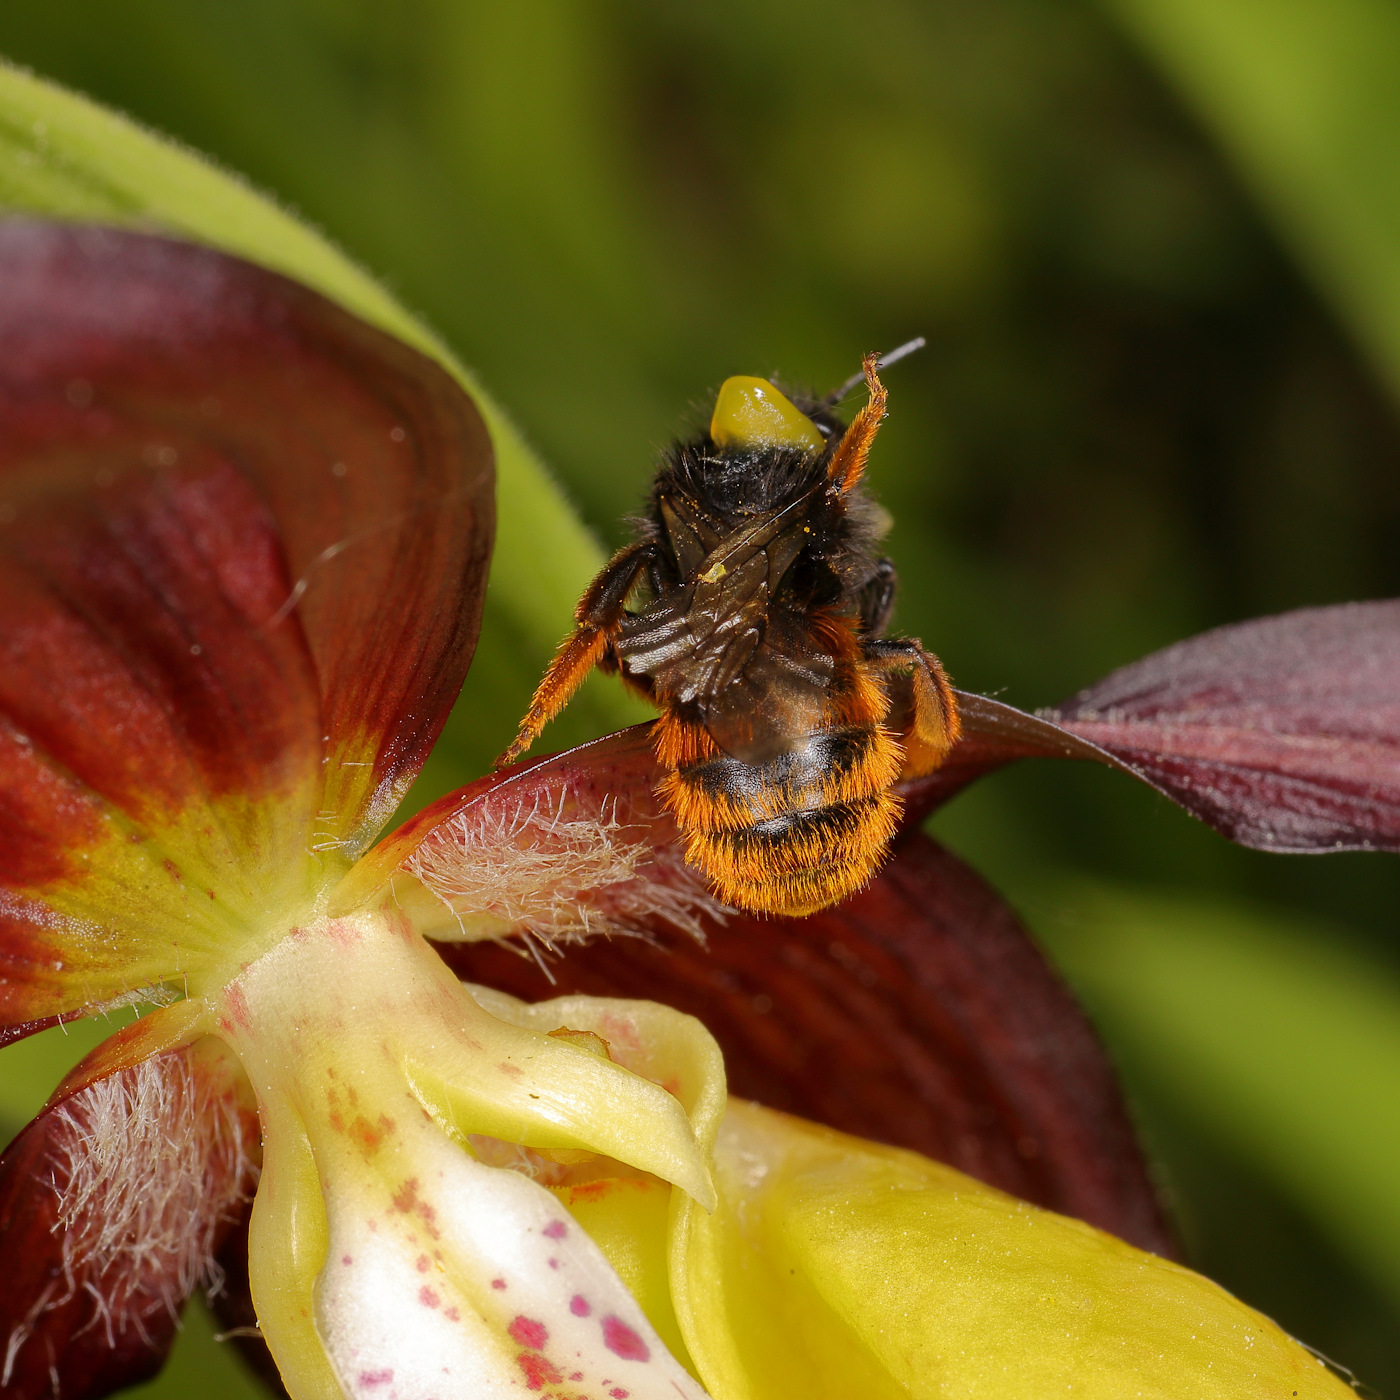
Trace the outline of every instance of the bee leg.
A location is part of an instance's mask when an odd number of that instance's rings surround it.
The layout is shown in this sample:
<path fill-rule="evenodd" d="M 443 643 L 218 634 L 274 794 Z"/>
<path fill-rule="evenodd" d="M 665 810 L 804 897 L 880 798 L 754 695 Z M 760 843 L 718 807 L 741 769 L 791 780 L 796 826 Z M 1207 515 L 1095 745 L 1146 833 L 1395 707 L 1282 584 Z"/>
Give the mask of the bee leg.
<path fill-rule="evenodd" d="M 868 636 L 879 637 L 889 622 L 893 609 L 897 585 L 897 573 L 891 560 L 883 558 L 877 561 L 875 574 L 862 588 L 858 596 L 858 604 L 862 630 Z"/>
<path fill-rule="evenodd" d="M 907 693 L 902 686 L 892 692 L 892 721 L 901 727 L 905 753 L 904 778 L 920 776 L 939 767 L 960 735 L 960 723 L 953 691 L 940 662 L 915 639 L 871 639 L 864 642 L 864 658 L 873 673 L 909 683 Z"/>
<path fill-rule="evenodd" d="M 867 403 L 851 422 L 832 456 L 828 468 L 828 478 L 842 496 L 852 489 L 862 476 L 871 447 L 886 410 L 887 394 L 876 373 L 880 355 L 872 354 L 865 357 L 863 370 L 870 397 Z"/>
<path fill-rule="evenodd" d="M 562 711 L 593 667 L 603 660 L 622 623 L 627 599 L 652 556 L 652 543 L 642 540 L 619 551 L 588 587 L 575 611 L 576 630 L 563 642 L 537 688 L 513 742 L 493 765 L 499 769 L 523 755 L 538 737 L 547 723 Z"/>

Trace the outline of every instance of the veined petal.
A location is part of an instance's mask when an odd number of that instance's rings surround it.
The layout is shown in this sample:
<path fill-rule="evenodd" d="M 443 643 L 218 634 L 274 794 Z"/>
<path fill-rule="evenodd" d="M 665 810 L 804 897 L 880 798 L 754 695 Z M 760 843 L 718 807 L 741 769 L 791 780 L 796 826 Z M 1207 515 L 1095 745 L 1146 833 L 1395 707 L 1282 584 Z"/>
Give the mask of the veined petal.
<path fill-rule="evenodd" d="M 206 249 L 131 233 L 10 221 L 0 225 L 0 1025 L 14 1025 L 139 995 L 148 984 L 181 977 L 305 900 L 369 842 L 421 763 L 460 685 L 474 639 L 491 528 L 490 447 L 471 402 L 438 366 L 294 283 Z"/>
<path fill-rule="evenodd" d="M 1400 849 L 1400 601 L 1390 600 L 1303 610 L 1221 628 L 1189 639 L 1121 669 L 1054 710 L 1035 717 L 983 697 L 959 695 L 964 737 L 942 769 L 907 786 L 911 813 L 924 814 L 977 777 L 1020 757 L 1047 756 L 1093 760 L 1136 776 L 1241 845 L 1279 852 Z"/>
<path fill-rule="evenodd" d="M 614 997 L 651 997 L 702 1019 L 721 1046 L 732 1092 L 858 1135 L 920 1152 L 1035 1203 L 1076 1216 L 1157 1253 L 1175 1252 L 1112 1071 L 1084 1015 L 1002 899 L 965 864 L 921 834 L 910 834 L 866 891 L 807 919 L 758 919 L 737 915 L 707 925 L 705 946 L 658 931 L 656 940 L 602 940 L 567 949 L 547 970 L 492 943 L 443 944 L 438 951 L 457 972 L 528 999 L 562 991 Z"/>
<path fill-rule="evenodd" d="M 1075 1221 L 1040 1210 L 911 1153 L 882 1148 L 735 1100 L 721 1128 L 716 1151 L 722 1205 L 712 1217 L 687 1208 L 672 1262 L 677 1316 L 701 1376 L 723 1400 L 847 1400 L 1040 1400 L 1053 1395 L 1154 1400 L 1239 1400 L 1245 1396 L 1341 1400 L 1353 1391 L 1278 1327 L 1199 1275 Z"/>
<path fill-rule="evenodd" d="M 218 1283 L 214 1255 L 237 1220 L 256 1174 L 257 1129 L 241 1076 L 222 1046 L 205 1039 L 193 1047 L 156 1056 L 94 1079 L 97 1063 L 76 1070 L 71 1083 L 15 1140 L 0 1160 L 0 1233 L 7 1249 L 0 1288 L 0 1392 L 14 1400 L 59 1396 L 64 1400 L 86 1400 L 153 1375 L 165 1361 L 183 1302 L 198 1282 Z"/>

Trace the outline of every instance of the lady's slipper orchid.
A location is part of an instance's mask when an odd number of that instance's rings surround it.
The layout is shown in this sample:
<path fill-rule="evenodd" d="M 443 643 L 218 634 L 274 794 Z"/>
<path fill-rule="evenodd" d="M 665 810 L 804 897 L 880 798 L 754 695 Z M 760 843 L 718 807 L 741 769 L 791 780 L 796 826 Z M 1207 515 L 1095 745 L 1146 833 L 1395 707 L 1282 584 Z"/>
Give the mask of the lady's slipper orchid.
<path fill-rule="evenodd" d="M 246 1241 L 248 1276 L 226 1278 L 226 1303 L 250 1302 L 283 1384 L 297 1400 L 473 1398 L 897 1396 L 1345 1395 L 1347 1388 L 1269 1322 L 1161 1255 L 1171 1250 L 1109 1073 L 1080 1014 L 996 896 L 955 859 L 912 834 L 867 892 L 812 919 L 756 922 L 723 911 L 689 869 L 659 805 L 645 729 L 484 778 L 372 845 L 431 745 L 461 684 L 475 637 L 491 531 L 491 446 L 469 399 L 434 364 L 291 282 L 210 251 L 131 233 L 14 222 L 0 227 L 0 1024 L 5 1039 L 118 1005 L 156 1006 L 80 1064 L 0 1161 L 0 1391 L 13 1396 L 97 1397 L 158 1369 L 185 1296 Z M 1139 774 L 1238 839 L 1289 849 L 1400 845 L 1400 609 L 1386 603 L 1273 620 L 1199 639 L 1128 670 L 1044 720 L 968 696 L 967 737 L 945 771 L 907 793 L 911 821 L 978 772 L 1032 753 L 1097 759 Z M 610 932 L 650 935 L 571 948 L 552 990 L 505 940 L 565 945 Z M 729 1079 L 771 1107 L 725 1103 Z"/>

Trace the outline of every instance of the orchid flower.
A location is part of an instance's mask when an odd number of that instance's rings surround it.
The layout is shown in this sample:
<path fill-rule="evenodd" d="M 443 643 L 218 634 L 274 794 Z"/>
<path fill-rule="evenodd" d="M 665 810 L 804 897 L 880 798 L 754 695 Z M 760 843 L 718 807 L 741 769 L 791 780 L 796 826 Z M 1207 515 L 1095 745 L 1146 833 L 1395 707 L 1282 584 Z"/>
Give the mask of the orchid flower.
<path fill-rule="evenodd" d="M 191 1290 L 211 1285 L 229 1314 L 255 1319 L 256 1342 L 294 1400 L 705 1397 L 1329 1396 L 1351 1393 L 1312 1354 L 1211 1283 L 1177 1264 L 1108 1066 L 1074 1003 L 993 891 L 915 828 L 931 807 L 981 772 L 1032 754 L 1098 760 L 1144 779 L 1237 840 L 1287 850 L 1400 847 L 1400 605 L 1376 604 L 1293 615 L 1214 633 L 1128 668 L 1044 718 L 963 696 L 965 738 L 943 770 L 905 790 L 906 831 L 884 871 L 861 895 L 809 919 L 758 921 L 722 908 L 687 864 L 661 806 L 646 727 L 483 778 L 378 839 L 446 719 L 474 647 L 492 533 L 491 443 L 469 397 L 437 364 L 297 283 L 210 249 L 139 233 L 15 221 L 0 228 L 0 1021 L 5 1040 L 123 1005 L 152 1007 L 79 1064 L 0 1160 L 0 1388 L 7 1397 L 97 1397 L 158 1370 Z"/>

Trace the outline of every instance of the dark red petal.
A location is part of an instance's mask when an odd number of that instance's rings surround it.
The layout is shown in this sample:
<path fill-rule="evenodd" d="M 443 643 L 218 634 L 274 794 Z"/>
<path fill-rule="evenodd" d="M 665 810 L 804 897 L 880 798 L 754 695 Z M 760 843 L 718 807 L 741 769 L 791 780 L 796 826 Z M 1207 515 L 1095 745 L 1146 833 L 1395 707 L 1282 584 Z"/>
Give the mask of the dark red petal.
<path fill-rule="evenodd" d="M 1392 600 L 1305 610 L 1222 628 L 1183 642 L 1114 673 L 1059 708 L 1052 717 L 1073 735 L 1100 747 L 1196 815 L 1239 843 L 1275 851 L 1309 852 L 1349 849 L 1400 850 L 1400 601 Z"/>
<path fill-rule="evenodd" d="M 180 1307 L 241 1214 L 250 1186 L 258 1131 L 235 1072 L 216 1043 L 207 1041 L 118 1072 L 42 1112 L 0 1158 L 0 1229 L 6 1267 L 0 1273 L 0 1392 L 9 1400 L 93 1400 L 157 1373 L 170 1349 Z"/>
<path fill-rule="evenodd" d="M 553 985 L 534 964 L 490 943 L 441 945 L 439 950 L 459 974 L 534 1001 L 568 991 L 654 999 L 699 1016 L 723 1047 L 732 1092 L 856 1134 L 918 1150 L 1029 1200 L 1089 1221 L 1146 1248 L 1170 1254 L 1172 1246 L 1108 1063 L 1080 1010 L 1003 901 L 968 867 L 922 835 L 911 835 L 868 889 L 826 912 L 802 920 L 733 918 L 723 927 L 711 925 L 707 948 L 673 938 L 662 947 L 631 940 L 600 941 L 570 950 L 552 966 Z"/>
<path fill-rule="evenodd" d="M 526 760 L 478 780 L 432 804 L 381 841 L 352 868 L 334 894 L 334 912 L 347 912 L 373 901 L 396 873 L 429 856 L 460 867 L 465 877 L 495 868 L 504 876 L 498 857 L 513 848 L 527 852 L 536 868 L 529 878 L 554 901 L 588 906 L 602 915 L 605 906 L 621 903 L 636 908 L 650 902 L 647 891 L 712 906 L 703 878 L 683 863 L 678 832 L 654 791 L 660 775 L 652 750 L 650 724 L 642 724 L 556 755 Z M 595 859 L 573 860 L 580 831 L 573 823 L 586 825 L 585 845 L 596 847 L 598 837 L 640 857 L 625 880 L 611 883 Z M 510 903 L 504 880 L 497 893 Z"/>
<path fill-rule="evenodd" d="M 490 446 L 478 414 L 453 379 L 432 362 L 297 284 L 208 249 L 126 232 L 9 221 L 0 225 L 0 1026 L 39 1021 L 173 973 L 168 940 L 146 936 L 164 924 L 215 941 L 267 901 L 264 870 L 297 866 L 312 849 L 363 850 L 416 772 L 460 687 L 476 632 L 492 523 Z"/>
<path fill-rule="evenodd" d="M 992 699 L 956 690 L 962 735 L 941 767 L 932 773 L 899 785 L 906 802 L 905 825 L 915 823 L 981 776 L 1019 758 L 1050 757 L 1093 760 L 1133 773 L 1106 751 L 1046 719 Z"/>
<path fill-rule="evenodd" d="M 922 816 L 977 777 L 1018 758 L 1042 756 L 1088 759 L 1131 773 L 1240 844 L 1278 852 L 1317 852 L 1360 849 L 1400 851 L 1400 601 L 1379 601 L 1300 611 L 1230 626 L 1189 639 L 1121 669 L 1054 710 L 1035 717 L 983 697 L 959 694 L 964 736 L 940 771 L 906 785 L 910 817 Z"/>

